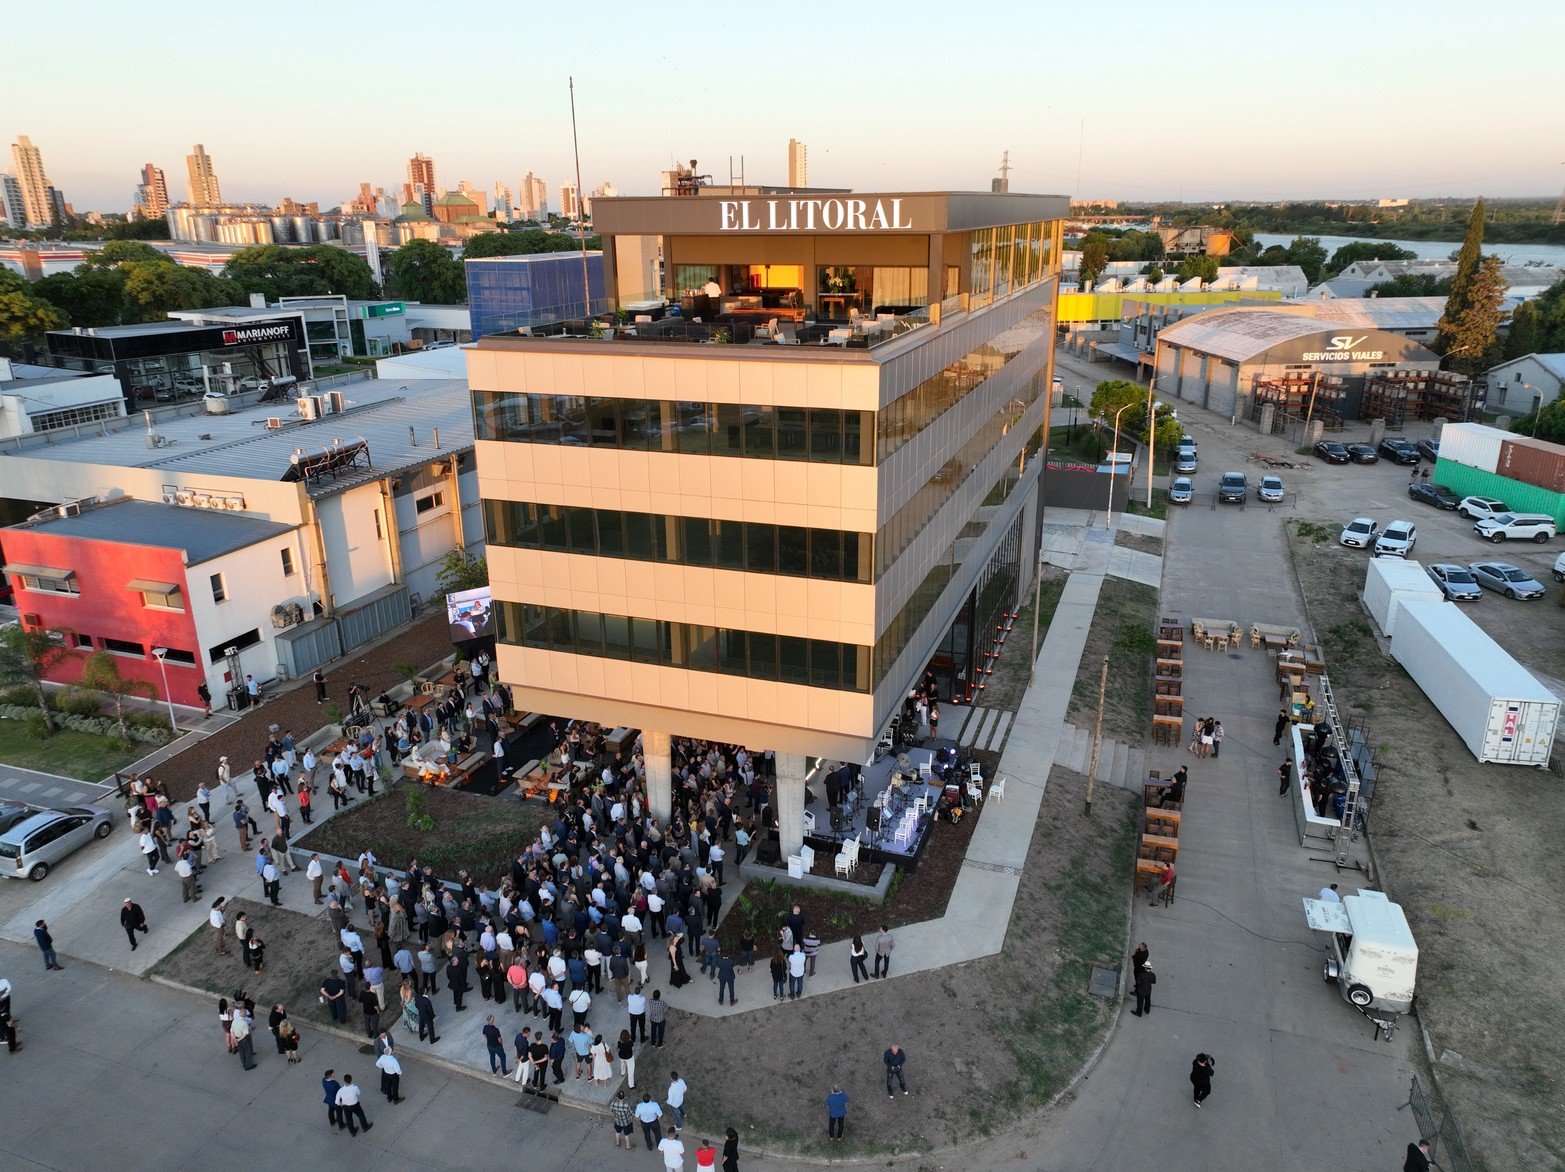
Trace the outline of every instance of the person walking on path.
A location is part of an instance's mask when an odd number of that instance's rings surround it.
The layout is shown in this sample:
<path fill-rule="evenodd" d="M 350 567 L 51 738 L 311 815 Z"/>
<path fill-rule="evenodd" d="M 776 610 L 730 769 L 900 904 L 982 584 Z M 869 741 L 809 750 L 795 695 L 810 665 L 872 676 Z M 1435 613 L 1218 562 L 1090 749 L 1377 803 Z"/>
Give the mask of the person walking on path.
<path fill-rule="evenodd" d="M 677 1070 L 670 1070 L 670 1082 L 666 1093 L 665 1102 L 673 1119 L 673 1131 L 676 1135 L 681 1131 L 684 1121 L 684 1105 L 688 1090 L 687 1082 L 679 1076 Z"/>
<path fill-rule="evenodd" d="M 1142 941 L 1132 953 L 1131 958 L 1133 973 L 1138 973 L 1148 962 L 1150 953 L 1147 945 Z"/>
<path fill-rule="evenodd" d="M 625 1078 L 630 1089 L 635 1089 L 635 1052 L 634 1043 L 628 1029 L 622 1030 L 616 1048 L 620 1064 L 620 1072 Z"/>
<path fill-rule="evenodd" d="M 828 1115 L 828 1138 L 840 1141 L 843 1137 L 849 1096 L 840 1087 L 834 1085 L 831 1092 L 825 1099 Z"/>
<path fill-rule="evenodd" d="M 327 697 L 326 680 L 325 674 L 321 669 L 317 668 L 312 675 L 312 679 L 316 693 L 316 701 L 318 705 L 324 703 Z"/>
<path fill-rule="evenodd" d="M 404 1100 L 400 1093 L 400 1081 L 402 1069 L 394 1051 L 387 1049 L 377 1059 L 375 1065 L 381 1072 L 381 1090 L 390 1104 L 399 1104 Z"/>
<path fill-rule="evenodd" d="M 644 1092 L 641 1101 L 634 1109 L 635 1117 L 640 1121 L 647 1150 L 654 1151 L 662 1137 L 660 1122 L 662 1110 L 658 1103 L 652 1101 L 649 1093 Z"/>
<path fill-rule="evenodd" d="M 44 919 L 38 919 L 35 923 L 34 933 L 35 939 L 43 955 L 46 966 L 46 971 L 63 971 L 63 967 L 58 962 L 55 951 L 53 938 Z"/>
<path fill-rule="evenodd" d="M 1285 759 L 1278 768 L 1279 784 L 1278 796 L 1287 796 L 1290 789 L 1291 762 Z"/>
<path fill-rule="evenodd" d="M 856 934 L 852 937 L 850 956 L 850 970 L 855 984 L 860 983 L 861 979 L 867 982 L 870 978 L 866 963 L 868 955 L 868 951 L 860 935 Z"/>
<path fill-rule="evenodd" d="M 142 830 L 138 840 L 138 848 L 142 855 L 149 875 L 157 875 L 159 871 L 158 864 L 161 859 L 158 841 L 150 828 Z"/>
<path fill-rule="evenodd" d="M 1212 738 L 1212 750 L 1211 755 L 1214 760 L 1219 758 L 1222 741 L 1224 737 L 1224 732 L 1221 720 L 1214 720 L 1211 734 Z"/>
<path fill-rule="evenodd" d="M 739 1154 L 739 1138 L 736 1129 L 730 1127 L 726 1129 L 723 1153 L 722 1172 L 739 1172 L 738 1158 Z"/>
<path fill-rule="evenodd" d="M 874 977 L 879 978 L 889 976 L 890 959 L 896 943 L 885 925 L 881 925 L 877 934 L 874 944 L 875 961 L 874 968 Z"/>
<path fill-rule="evenodd" d="M 252 1026 L 248 1013 L 237 998 L 233 1010 L 233 1019 L 231 1025 L 231 1033 L 237 1044 L 237 1049 L 244 1071 L 252 1070 L 256 1067 L 253 1040 L 251 1034 Z"/>
<path fill-rule="evenodd" d="M 1135 972 L 1134 978 L 1135 1008 L 1132 1015 L 1139 1016 L 1149 1015 L 1151 1008 L 1151 990 L 1156 981 L 1156 976 L 1150 963 L 1143 963 Z"/>
<path fill-rule="evenodd" d="M 1428 1172 L 1431 1167 L 1430 1152 L 1430 1143 L 1426 1140 L 1421 1140 L 1415 1143 L 1408 1143 L 1405 1161 L 1403 1167 L 1403 1172 Z"/>
<path fill-rule="evenodd" d="M 502 1077 L 509 1077 L 510 1071 L 507 1066 L 503 1036 L 492 1015 L 488 1015 L 481 1031 L 486 1043 L 486 1048 L 492 1075 L 497 1073 Z"/>
<path fill-rule="evenodd" d="M 909 1093 L 905 1084 L 903 1072 L 907 1054 L 899 1045 L 893 1044 L 883 1053 L 883 1060 L 886 1070 L 886 1086 L 888 1098 L 893 1098 L 892 1084 L 894 1079 L 905 1097 Z"/>
<path fill-rule="evenodd" d="M 354 1125 L 355 1117 L 361 1123 L 363 1131 L 368 1132 L 374 1125 L 368 1120 L 361 1103 L 361 1090 L 353 1081 L 352 1074 L 343 1074 L 342 1084 L 337 1093 L 336 1102 L 342 1113 L 342 1117 L 351 1135 L 356 1136 L 358 1132 Z"/>
<path fill-rule="evenodd" d="M 625 1150 L 632 1151 L 632 1139 L 634 1132 L 634 1115 L 632 1106 L 622 1088 L 616 1095 L 610 1106 L 613 1125 L 615 1147 L 620 1148 L 622 1139 Z"/>
<path fill-rule="evenodd" d="M 335 1070 L 327 1069 L 324 1074 L 321 1083 L 324 1095 L 324 1102 L 328 1110 L 328 1126 L 343 1129 L 347 1126 L 342 1118 L 341 1110 L 337 1104 L 337 1095 L 342 1085 L 335 1079 Z"/>
<path fill-rule="evenodd" d="M 1274 727 L 1274 738 L 1273 742 L 1274 746 L 1280 745 L 1281 739 L 1289 724 L 1288 712 L 1284 709 L 1279 711 Z"/>
<path fill-rule="evenodd" d="M 592 1061 L 591 1072 L 591 1082 L 607 1084 L 612 1076 L 612 1059 L 610 1051 L 601 1034 L 596 1034 L 590 1052 Z"/>
<path fill-rule="evenodd" d="M 428 1039 L 431 1045 L 440 1042 L 435 1030 L 435 1011 L 428 991 L 417 994 L 416 1001 L 418 1020 L 418 1035 L 420 1042 Z"/>
<path fill-rule="evenodd" d="M 684 1144 L 674 1133 L 662 1137 L 657 1146 L 658 1151 L 662 1154 L 666 1172 L 680 1172 L 684 1166 Z"/>
<path fill-rule="evenodd" d="M 1193 1087 L 1193 1099 L 1195 1107 L 1200 1108 L 1211 1092 L 1211 1083 L 1215 1068 L 1215 1058 L 1203 1052 L 1197 1054 L 1192 1063 L 1190 1081 Z"/>
<path fill-rule="evenodd" d="M 120 922 L 127 935 L 132 952 L 138 948 L 137 932 L 145 934 L 150 931 L 143 909 L 131 899 L 125 898 L 120 914 Z"/>

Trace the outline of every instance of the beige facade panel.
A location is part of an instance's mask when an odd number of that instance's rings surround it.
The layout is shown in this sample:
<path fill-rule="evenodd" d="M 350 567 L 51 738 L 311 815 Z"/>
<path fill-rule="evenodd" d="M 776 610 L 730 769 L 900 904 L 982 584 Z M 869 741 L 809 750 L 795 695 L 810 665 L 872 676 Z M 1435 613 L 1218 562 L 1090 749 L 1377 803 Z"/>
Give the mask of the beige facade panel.
<path fill-rule="evenodd" d="M 512 682 L 513 698 L 518 710 L 568 714 L 606 726 L 664 729 L 677 736 L 704 738 L 815 756 L 861 761 L 874 738 L 873 696 L 650 665 L 638 664 L 500 644 L 496 653 L 501 678 Z"/>

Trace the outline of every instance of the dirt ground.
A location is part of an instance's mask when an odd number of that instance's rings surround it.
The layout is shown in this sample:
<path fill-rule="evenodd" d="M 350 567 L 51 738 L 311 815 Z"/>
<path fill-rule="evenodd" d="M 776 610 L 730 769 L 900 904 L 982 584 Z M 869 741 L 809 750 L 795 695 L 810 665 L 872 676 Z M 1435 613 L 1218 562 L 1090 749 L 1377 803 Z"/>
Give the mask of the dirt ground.
<path fill-rule="evenodd" d="M 1417 1011 L 1438 1059 L 1437 1076 L 1473 1155 L 1484 1154 L 1489 1168 L 1558 1167 L 1565 1147 L 1565 1102 L 1560 1073 L 1565 1067 L 1565 998 L 1558 996 L 1565 959 L 1559 892 L 1565 885 L 1565 860 L 1558 847 L 1563 791 L 1559 775 L 1517 766 L 1480 765 L 1410 677 L 1382 652 L 1358 597 L 1365 575 L 1365 554 L 1335 544 L 1335 523 L 1321 522 L 1329 537 L 1291 536 L 1293 559 L 1343 716 L 1363 715 L 1381 761 L 1369 822 L 1372 846 L 1387 892 L 1404 906 L 1420 950 Z M 1557 671 L 1565 638 L 1565 612 L 1552 605 L 1552 598 L 1524 604 L 1489 595 L 1468 612 L 1525 662 L 1542 660 Z"/>
<path fill-rule="evenodd" d="M 1055 768 L 1040 812 L 1005 946 L 999 955 L 949 969 L 900 977 L 868 990 L 851 989 L 772 1010 L 719 1019 L 671 1013 L 666 1049 L 643 1051 L 637 1076 L 656 1086 L 675 1067 L 690 1084 L 688 1137 L 734 1125 L 748 1142 L 813 1155 L 861 1156 L 929 1149 L 992 1133 L 1047 1103 L 1079 1070 L 1110 1018 L 1113 1004 L 1086 992 L 1092 964 L 1120 967 L 1129 911 L 1127 882 L 1136 836 L 1137 801 L 1128 793 L 1098 788 L 1091 822 L 1081 816 L 1084 779 Z M 907 1049 L 909 1098 L 886 1099 L 881 1052 L 894 1041 Z M 836 1081 L 851 1097 L 845 1142 L 827 1144 L 822 1101 Z"/>
<path fill-rule="evenodd" d="M 986 708 L 1016 711 L 1029 683 L 1028 655 L 1031 649 L 1034 610 L 1033 597 L 1029 595 L 1021 609 L 1010 636 L 975 703 Z M 1064 589 L 1067 576 L 1065 570 L 1046 564 L 1042 569 L 1042 579 L 1038 593 L 1040 602 L 1038 622 L 1040 652 L 1050 623 Z M 956 719 L 956 712 L 947 712 L 947 719 Z"/>
<path fill-rule="evenodd" d="M 204 925 L 152 970 L 154 975 L 212 993 L 213 1034 L 222 1042 L 216 1021 L 216 999 L 222 997 L 233 998 L 235 990 L 244 987 L 255 1001 L 258 1021 L 264 1022 L 273 1004 L 282 1001 L 302 1033 L 311 1025 L 329 1021 L 329 1015 L 318 999 L 319 986 L 335 965 L 337 950 L 331 928 L 324 916 L 311 917 L 283 908 L 240 899 L 227 902 L 229 957 L 214 955 L 210 928 Z M 266 945 L 264 972 L 258 975 L 243 965 L 232 929 L 233 920 L 241 911 Z M 274 1045 L 264 1029 L 256 1040 L 257 1052 Z M 362 1027 L 362 1016 L 355 1008 L 348 1025 Z"/>
<path fill-rule="evenodd" d="M 466 868 L 486 882 L 505 873 L 518 852 L 536 837 L 538 829 L 549 817 L 550 806 L 540 800 L 521 802 L 398 781 L 375 798 L 357 800 L 353 806 L 314 828 L 293 844 L 296 851 L 319 851 L 353 859 L 367 847 L 376 855 L 381 865 L 405 871 L 415 857 L 439 871 L 453 878 L 459 868 Z M 408 824 L 414 813 L 431 817 L 435 825 L 427 831 Z M 408 805 L 410 794 L 419 803 L 415 812 Z"/>
<path fill-rule="evenodd" d="M 1104 735 L 1138 746 L 1146 739 L 1150 725 L 1153 656 L 1156 649 L 1157 589 L 1116 578 L 1105 578 L 1083 653 L 1080 672 L 1073 692 L 1068 720 L 1079 727 L 1092 728 L 1097 707 L 1101 664 L 1105 654 L 1110 660 L 1103 720 Z"/>
<path fill-rule="evenodd" d="M 199 782 L 212 777 L 219 755 L 227 755 L 236 778 L 262 755 L 271 723 L 305 738 L 328 721 L 316 701 L 314 687 L 306 680 L 287 691 L 275 692 L 257 709 L 248 710 L 240 720 L 156 767 L 151 773 L 166 782 L 176 805 L 192 797 Z M 452 653 L 448 625 L 443 614 L 417 622 L 394 638 L 330 665 L 327 673 L 328 701 L 345 707 L 348 684 L 357 682 L 373 695 L 406 679 L 393 665 L 405 661 L 427 667 Z"/>
<path fill-rule="evenodd" d="M 886 900 L 878 905 L 864 898 L 784 885 L 787 874 L 774 868 L 746 867 L 747 885 L 737 904 L 724 916 L 718 937 L 737 957 L 739 937 L 747 925 L 755 935 L 758 947 L 758 965 L 764 963 L 793 904 L 797 904 L 824 944 L 848 938 L 857 933 L 869 941 L 880 924 L 893 928 L 943 916 L 975 827 L 985 808 L 981 806 L 955 826 L 942 822 L 935 827 L 916 869 L 893 879 Z M 986 778 L 993 777 L 998 767 L 998 754 L 974 750 L 971 755 L 982 764 Z M 817 871 L 825 858 L 825 874 L 833 871 L 832 857 L 817 851 Z M 771 886 L 764 876 L 777 874 L 784 882 Z"/>
<path fill-rule="evenodd" d="M 1164 542 L 1162 538 L 1122 531 L 1117 531 L 1115 535 L 1115 545 L 1124 547 L 1158 556 L 1162 556 L 1164 549 Z"/>

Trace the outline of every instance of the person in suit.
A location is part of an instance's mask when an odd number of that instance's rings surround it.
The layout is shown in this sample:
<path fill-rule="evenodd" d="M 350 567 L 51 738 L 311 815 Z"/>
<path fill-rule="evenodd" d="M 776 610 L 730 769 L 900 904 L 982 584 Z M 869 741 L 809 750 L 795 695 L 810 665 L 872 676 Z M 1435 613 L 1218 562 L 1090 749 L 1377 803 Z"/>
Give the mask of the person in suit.
<path fill-rule="evenodd" d="M 1215 1058 L 1203 1052 L 1198 1054 L 1193 1061 L 1189 1078 L 1193 1088 L 1193 1100 L 1196 1107 L 1200 1108 L 1211 1091 L 1211 1082 L 1215 1069 Z"/>
<path fill-rule="evenodd" d="M 321 1085 L 324 1093 L 324 1101 L 328 1109 L 328 1126 L 334 1126 L 340 1129 L 346 1128 L 340 1109 L 337 1105 L 337 1095 L 342 1085 L 336 1080 L 334 1070 L 329 1069 L 324 1072 Z"/>
<path fill-rule="evenodd" d="M 1144 962 L 1136 970 L 1134 976 L 1135 1008 L 1132 1015 L 1139 1016 L 1149 1015 L 1151 1007 L 1151 989 L 1157 980 L 1151 964 Z"/>
<path fill-rule="evenodd" d="M 120 915 L 120 922 L 128 937 L 132 951 L 138 949 L 137 932 L 147 933 L 149 929 L 143 908 L 128 897 L 124 900 Z"/>
<path fill-rule="evenodd" d="M 417 1009 L 419 1028 L 419 1040 L 426 1040 L 426 1035 L 431 1044 L 437 1043 L 439 1038 L 435 1031 L 435 1014 L 434 1007 L 428 992 L 420 992 L 415 999 Z"/>

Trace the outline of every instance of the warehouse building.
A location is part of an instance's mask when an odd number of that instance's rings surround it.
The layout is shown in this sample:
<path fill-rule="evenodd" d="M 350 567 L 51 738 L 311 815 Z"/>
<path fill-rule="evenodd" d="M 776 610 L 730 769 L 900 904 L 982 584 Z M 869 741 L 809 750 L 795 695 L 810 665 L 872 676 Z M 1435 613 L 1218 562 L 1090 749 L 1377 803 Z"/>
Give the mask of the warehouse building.
<path fill-rule="evenodd" d="M 1511 511 L 1552 515 L 1557 528 L 1565 531 L 1565 446 L 1478 424 L 1449 424 L 1441 430 L 1439 454 L 1434 480 L 1462 497 L 1472 495 L 1501 500 Z"/>

